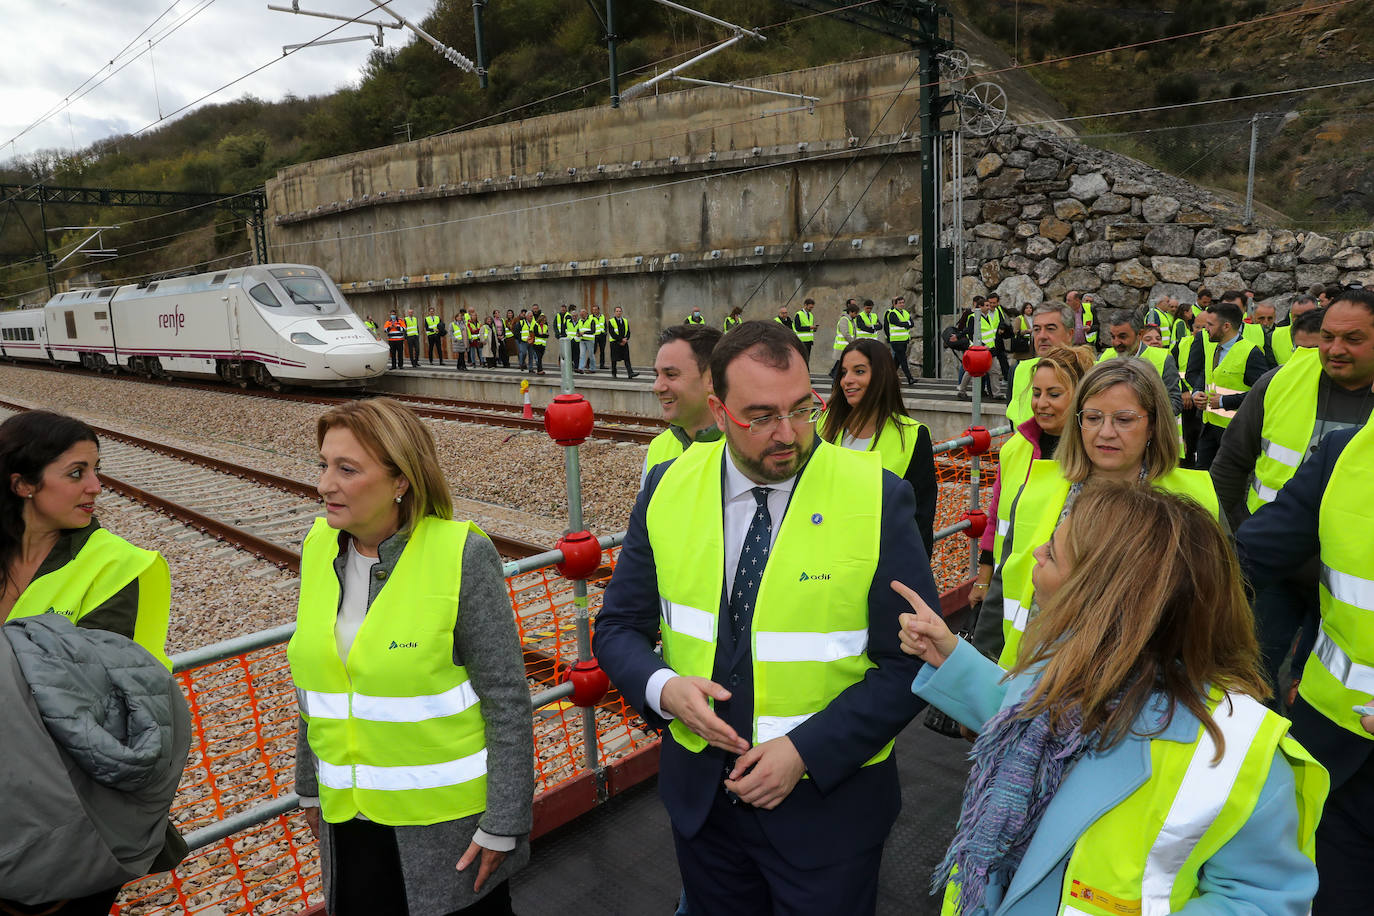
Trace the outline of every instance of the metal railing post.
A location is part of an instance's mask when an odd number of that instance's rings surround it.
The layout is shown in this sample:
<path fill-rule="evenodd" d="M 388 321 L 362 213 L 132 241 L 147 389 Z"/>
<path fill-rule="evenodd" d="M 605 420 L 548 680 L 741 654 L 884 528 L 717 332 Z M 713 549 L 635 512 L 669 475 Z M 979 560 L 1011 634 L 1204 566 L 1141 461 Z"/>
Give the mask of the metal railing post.
<path fill-rule="evenodd" d="M 565 472 L 567 488 L 570 532 L 584 531 L 579 448 L 575 446 L 565 446 Z M 592 656 L 587 585 L 585 580 L 575 579 L 573 585 L 575 621 L 578 652 L 578 661 L 590 661 Z M 596 737 L 595 707 L 586 707 L 582 709 L 583 731 L 583 750 L 587 768 L 593 770 L 599 769 L 599 755 Z M 570 337 L 560 338 L 561 385 L 564 394 L 574 393 L 575 389 Z"/>
<path fill-rule="evenodd" d="M 979 509 L 979 484 L 981 459 L 979 455 L 972 455 L 970 459 L 969 474 L 970 478 L 969 501 L 969 510 Z M 972 426 L 976 427 L 982 425 L 981 397 L 982 378 L 974 378 L 972 385 Z M 978 571 L 979 546 L 978 539 L 971 539 L 970 547 L 969 575 L 976 578 Z M 1003 378 L 1004 385 L 1010 391 L 1011 381 Z M 991 365 L 987 374 L 983 377 L 991 377 Z"/>

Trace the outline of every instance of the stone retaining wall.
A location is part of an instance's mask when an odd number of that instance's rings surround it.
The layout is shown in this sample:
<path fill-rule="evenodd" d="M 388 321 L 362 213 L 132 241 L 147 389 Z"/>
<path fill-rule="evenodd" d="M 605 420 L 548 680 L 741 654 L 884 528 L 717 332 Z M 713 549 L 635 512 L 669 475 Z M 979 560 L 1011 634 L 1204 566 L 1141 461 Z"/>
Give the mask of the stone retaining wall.
<path fill-rule="evenodd" d="M 1099 302 L 1121 308 L 1139 308 L 1170 294 L 1189 302 L 1204 285 L 1216 294 L 1229 289 L 1252 289 L 1257 300 L 1271 300 L 1282 314 L 1295 294 L 1317 284 L 1360 282 L 1374 287 L 1374 229 L 1330 234 L 1244 224 L 1240 207 L 1213 193 L 1127 157 L 1033 130 L 1009 129 L 988 138 L 984 149 L 970 143 L 966 148 L 967 189 L 964 208 L 965 266 L 959 305 L 995 289 L 1005 306 L 1062 298 L 1068 290 L 1092 291 Z"/>

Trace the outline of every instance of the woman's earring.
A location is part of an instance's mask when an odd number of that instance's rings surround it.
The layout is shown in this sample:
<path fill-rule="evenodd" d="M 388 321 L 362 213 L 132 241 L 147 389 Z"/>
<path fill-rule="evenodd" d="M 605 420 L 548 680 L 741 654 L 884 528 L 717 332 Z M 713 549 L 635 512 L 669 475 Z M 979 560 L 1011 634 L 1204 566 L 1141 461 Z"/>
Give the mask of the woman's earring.
<path fill-rule="evenodd" d="M 397 495 L 394 500 L 395 503 L 400 504 L 402 500 L 402 496 L 401 495 Z"/>
<path fill-rule="evenodd" d="M 1152 443 L 1152 436 L 1151 438 L 1147 439 L 1146 448 L 1150 447 Z"/>

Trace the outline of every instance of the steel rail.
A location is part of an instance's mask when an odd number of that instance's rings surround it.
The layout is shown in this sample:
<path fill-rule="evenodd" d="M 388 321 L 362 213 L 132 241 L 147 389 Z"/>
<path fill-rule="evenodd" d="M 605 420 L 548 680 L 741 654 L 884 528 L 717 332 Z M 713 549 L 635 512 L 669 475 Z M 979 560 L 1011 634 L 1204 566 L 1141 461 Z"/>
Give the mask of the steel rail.
<path fill-rule="evenodd" d="M 417 415 L 427 418 L 468 422 L 499 427 L 544 432 L 542 418 L 527 419 L 522 416 L 502 416 L 509 406 L 502 404 L 474 402 L 483 405 L 479 408 L 445 408 L 415 403 L 407 404 Z M 227 393 L 322 405 L 333 405 L 353 399 L 347 396 L 334 396 L 296 392 L 278 392 L 267 389 L 245 389 L 226 383 L 199 382 L 176 379 L 154 379 L 133 374 L 121 369 L 115 378 L 147 384 L 163 384 L 190 390 L 199 390 L 223 394 Z M 643 444 L 650 443 L 661 429 L 623 429 L 612 426 L 594 426 L 589 438 Z M 75 366 L 57 367 L 26 363 L 19 367 L 47 371 L 70 372 L 77 374 L 101 377 L 111 374 Z M 616 414 L 603 417 L 612 421 L 655 427 L 652 419 Z M 402 395 L 397 400 L 415 400 Z"/>
<path fill-rule="evenodd" d="M 296 573 L 300 572 L 300 554 L 292 549 L 210 516 L 102 473 L 101 482 L 105 487 L 123 496 L 139 501 L 213 537 L 227 542 L 278 566 Z"/>
<path fill-rule="evenodd" d="M 133 446 L 162 454 L 233 476 L 309 499 L 319 499 L 316 486 L 302 481 L 194 452 L 169 444 L 151 440 L 88 423 L 98 436 L 123 442 Z M 521 559 L 546 552 L 545 547 L 526 540 L 488 533 L 488 536 L 502 556 Z M 0 400 L 0 407 L 23 411 L 32 409 L 22 404 Z M 101 474 L 102 480 L 108 480 L 107 475 Z"/>

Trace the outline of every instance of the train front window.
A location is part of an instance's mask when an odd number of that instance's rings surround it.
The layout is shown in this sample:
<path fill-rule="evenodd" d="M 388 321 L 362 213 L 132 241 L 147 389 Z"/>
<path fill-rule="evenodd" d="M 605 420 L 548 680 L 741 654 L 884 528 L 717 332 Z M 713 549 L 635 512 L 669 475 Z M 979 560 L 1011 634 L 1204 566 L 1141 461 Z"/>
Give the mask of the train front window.
<path fill-rule="evenodd" d="M 332 314 L 337 308 L 339 303 L 329 282 L 316 270 L 303 268 L 274 268 L 270 272 L 285 294 L 289 312 L 296 314 Z"/>
<path fill-rule="evenodd" d="M 249 292 L 253 299 L 264 305 L 274 308 L 281 308 L 281 303 L 266 283 L 255 285 Z"/>

